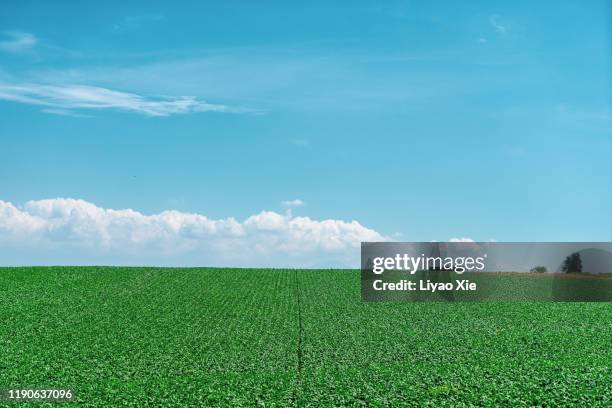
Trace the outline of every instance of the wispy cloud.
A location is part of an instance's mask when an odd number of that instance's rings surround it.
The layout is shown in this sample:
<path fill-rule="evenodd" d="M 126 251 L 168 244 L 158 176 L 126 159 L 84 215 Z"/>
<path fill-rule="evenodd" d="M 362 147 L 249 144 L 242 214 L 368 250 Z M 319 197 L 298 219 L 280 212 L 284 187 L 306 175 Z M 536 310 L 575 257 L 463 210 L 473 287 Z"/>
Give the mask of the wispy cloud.
<path fill-rule="evenodd" d="M 269 49 L 259 50 L 247 48 L 212 51 L 192 50 L 185 54 L 168 52 L 150 57 L 136 57 L 127 64 L 123 63 L 120 56 L 111 55 L 103 59 L 115 62 L 110 64 L 95 62 L 67 68 L 33 69 L 21 74 L 19 81 L 60 84 L 75 83 L 101 86 L 113 89 L 122 89 L 150 95 L 204 95 L 213 100 L 236 100 L 269 110 L 286 109 L 342 110 L 391 109 L 411 103 L 415 106 L 421 106 L 427 100 L 437 99 L 463 92 L 473 92 L 471 82 L 450 82 L 444 87 L 424 86 L 429 81 L 440 81 L 440 74 L 413 66 L 413 61 L 440 60 L 436 53 L 426 56 L 340 53 L 332 56 L 323 56 L 300 49 L 290 52 L 283 49 Z M 372 64 L 383 67 L 384 75 L 375 79 L 365 73 Z M 449 60 L 465 58 L 464 54 L 443 56 Z M 396 67 L 403 66 L 413 74 L 409 75 Z M 308 144 L 307 140 L 297 141 L 296 146 Z M 310 136 L 304 134 L 294 136 L 298 138 Z"/>
<path fill-rule="evenodd" d="M 285 207 L 295 207 L 302 206 L 305 204 L 302 200 L 298 199 L 293 199 L 295 200 L 286 200 L 281 202 L 281 205 Z"/>
<path fill-rule="evenodd" d="M 45 113 L 56 115 L 64 116 L 77 117 L 81 118 L 92 117 L 89 115 L 80 114 L 71 110 L 56 108 L 46 108 L 41 110 Z"/>
<path fill-rule="evenodd" d="M 505 35 L 509 32 L 509 28 L 508 24 L 502 23 L 499 15 L 491 15 L 489 19 L 490 24 L 492 25 L 496 32 L 500 34 Z"/>
<path fill-rule="evenodd" d="M 33 47 L 37 44 L 38 40 L 33 34 L 24 32 L 12 31 L 4 31 L 4 39 L 0 43 L 0 50 L 11 52 L 19 52 L 31 49 Z"/>
<path fill-rule="evenodd" d="M 221 112 L 234 113 L 257 112 L 253 109 L 232 107 L 224 105 L 207 103 L 192 96 L 168 97 L 154 97 L 118 91 L 95 86 L 73 85 L 19 84 L 0 84 L 0 99 L 27 104 L 44 106 L 59 109 L 72 110 L 76 109 L 109 110 L 117 110 L 138 113 L 150 116 L 167 116 L 177 114 L 204 112 Z"/>

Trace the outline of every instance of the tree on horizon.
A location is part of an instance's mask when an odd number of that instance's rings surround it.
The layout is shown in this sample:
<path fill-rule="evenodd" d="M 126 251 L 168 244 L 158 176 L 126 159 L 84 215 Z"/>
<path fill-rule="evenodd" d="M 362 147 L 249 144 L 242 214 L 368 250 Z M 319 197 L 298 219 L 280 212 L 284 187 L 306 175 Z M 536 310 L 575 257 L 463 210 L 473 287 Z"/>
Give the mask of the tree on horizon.
<path fill-rule="evenodd" d="M 532 273 L 545 273 L 547 272 L 547 268 L 544 266 L 536 266 L 529 271 Z"/>
<path fill-rule="evenodd" d="M 566 257 L 566 258 L 562 266 L 562 272 L 567 273 L 582 273 L 582 262 L 580 254 L 576 252 Z"/>

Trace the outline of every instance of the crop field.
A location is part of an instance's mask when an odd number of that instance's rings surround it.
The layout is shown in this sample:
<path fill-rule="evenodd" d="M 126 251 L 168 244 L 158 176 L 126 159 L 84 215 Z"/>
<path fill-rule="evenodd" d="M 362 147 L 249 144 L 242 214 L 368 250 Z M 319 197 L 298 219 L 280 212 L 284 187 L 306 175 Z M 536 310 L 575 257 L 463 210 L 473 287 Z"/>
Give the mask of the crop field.
<path fill-rule="evenodd" d="M 0 268 L 0 388 L 73 388 L 76 404 L 94 406 L 178 406 L 508 406 L 610 406 L 612 402 L 612 303 L 493 302 L 479 303 L 439 302 L 361 303 L 359 271 L 324 270 L 202 269 L 81 267 L 34 268 Z"/>

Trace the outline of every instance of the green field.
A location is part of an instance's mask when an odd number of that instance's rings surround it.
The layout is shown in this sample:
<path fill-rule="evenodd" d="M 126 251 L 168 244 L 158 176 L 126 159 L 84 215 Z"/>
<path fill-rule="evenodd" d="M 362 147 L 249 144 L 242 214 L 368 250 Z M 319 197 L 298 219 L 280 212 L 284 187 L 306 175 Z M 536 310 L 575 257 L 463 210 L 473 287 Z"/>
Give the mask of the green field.
<path fill-rule="evenodd" d="M 610 406 L 612 402 L 612 303 L 553 303 L 549 302 L 479 303 L 422 302 L 418 303 L 361 303 L 358 271 L 50 267 L 46 268 L 0 268 L 0 388 L 74 388 L 77 402 L 89 406 L 143 405 L 300 406 Z"/>

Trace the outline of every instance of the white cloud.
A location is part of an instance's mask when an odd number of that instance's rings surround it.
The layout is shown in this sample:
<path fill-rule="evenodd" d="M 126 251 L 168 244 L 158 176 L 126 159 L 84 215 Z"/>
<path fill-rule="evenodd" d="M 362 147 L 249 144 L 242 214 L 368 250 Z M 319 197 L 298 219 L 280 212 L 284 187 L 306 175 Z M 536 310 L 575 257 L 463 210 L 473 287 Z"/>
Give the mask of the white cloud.
<path fill-rule="evenodd" d="M 503 35 L 507 34 L 509 30 L 509 27 L 506 23 L 502 24 L 498 15 L 491 15 L 489 19 L 490 24 L 492 25 L 496 32 Z"/>
<path fill-rule="evenodd" d="M 171 211 L 148 215 L 129 209 L 118 210 L 102 208 L 83 200 L 57 198 L 28 202 L 22 207 L 0 200 L 0 257 L 2 264 L 133 264 L 227 266 L 287 266 L 296 267 L 321 266 L 358 267 L 360 242 L 389 240 L 385 236 L 354 221 L 348 222 L 340 220 L 316 220 L 268 211 L 253 215 L 241 222 L 233 218 L 212 219 L 203 215 Z"/>
<path fill-rule="evenodd" d="M 218 112 L 241 113 L 254 111 L 246 108 L 234 108 L 224 105 L 210 104 L 191 96 L 171 97 L 150 97 L 93 86 L 77 85 L 14 84 L 0 83 L 0 99 L 67 110 L 76 109 L 108 109 L 139 113 L 151 116 L 167 116 L 176 114 L 213 111 Z"/>
<path fill-rule="evenodd" d="M 5 40 L 0 41 L 0 50 L 11 52 L 19 52 L 31 49 L 33 47 L 38 43 L 37 38 L 32 34 L 23 32 L 11 31 L 6 31 L 2 34 L 4 34 Z"/>
<path fill-rule="evenodd" d="M 293 199 L 295 200 L 286 200 L 281 202 L 281 205 L 285 207 L 295 207 L 302 206 L 305 204 L 302 200 L 298 199 Z"/>
<path fill-rule="evenodd" d="M 465 237 L 463 237 L 457 238 L 456 237 L 449 239 L 449 242 L 475 242 L 473 239 Z"/>

